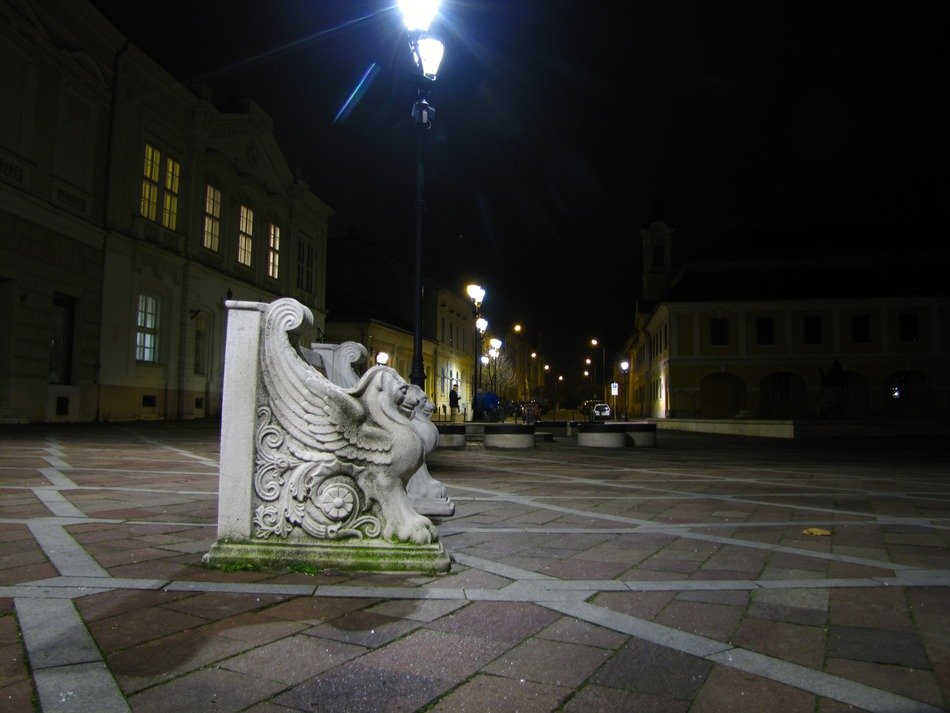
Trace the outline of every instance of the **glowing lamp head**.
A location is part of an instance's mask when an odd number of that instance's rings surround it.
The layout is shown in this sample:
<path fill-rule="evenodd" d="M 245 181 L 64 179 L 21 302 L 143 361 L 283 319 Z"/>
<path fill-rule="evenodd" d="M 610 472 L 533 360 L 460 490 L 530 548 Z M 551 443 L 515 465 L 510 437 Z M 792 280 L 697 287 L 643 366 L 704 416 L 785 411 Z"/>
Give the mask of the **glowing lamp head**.
<path fill-rule="evenodd" d="M 406 29 L 410 32 L 426 32 L 437 14 L 439 9 L 440 0 L 399 0 L 398 5 L 401 12 Z"/>
<path fill-rule="evenodd" d="M 480 307 L 485 295 L 485 290 L 480 286 L 476 284 L 469 284 L 466 289 L 468 296 L 472 300 L 476 307 Z"/>
<path fill-rule="evenodd" d="M 434 38 L 429 37 L 425 37 L 418 40 L 415 46 L 414 51 L 416 65 L 421 71 L 424 76 L 430 80 L 435 80 L 444 54 L 444 46 L 442 42 Z"/>

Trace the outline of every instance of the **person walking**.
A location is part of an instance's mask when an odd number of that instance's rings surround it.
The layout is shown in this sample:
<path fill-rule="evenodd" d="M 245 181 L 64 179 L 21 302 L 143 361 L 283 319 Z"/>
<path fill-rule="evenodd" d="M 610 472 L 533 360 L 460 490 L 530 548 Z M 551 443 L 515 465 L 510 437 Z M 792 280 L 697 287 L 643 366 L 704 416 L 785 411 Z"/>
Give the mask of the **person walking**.
<path fill-rule="evenodd" d="M 459 412 L 459 395 L 457 389 L 457 385 L 452 385 L 449 396 L 449 400 L 451 420 L 454 423 Z"/>

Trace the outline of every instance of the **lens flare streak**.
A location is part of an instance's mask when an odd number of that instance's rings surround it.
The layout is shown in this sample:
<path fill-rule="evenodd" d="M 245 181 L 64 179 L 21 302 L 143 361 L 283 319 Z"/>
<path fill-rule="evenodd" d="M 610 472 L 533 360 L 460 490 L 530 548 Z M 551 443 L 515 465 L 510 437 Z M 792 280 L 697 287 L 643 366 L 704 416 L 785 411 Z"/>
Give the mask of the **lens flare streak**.
<path fill-rule="evenodd" d="M 347 116 L 353 108 L 361 95 L 364 93 L 370 82 L 379 70 L 379 69 L 374 61 L 363 74 L 353 91 L 338 111 L 334 118 L 334 123 Z"/>

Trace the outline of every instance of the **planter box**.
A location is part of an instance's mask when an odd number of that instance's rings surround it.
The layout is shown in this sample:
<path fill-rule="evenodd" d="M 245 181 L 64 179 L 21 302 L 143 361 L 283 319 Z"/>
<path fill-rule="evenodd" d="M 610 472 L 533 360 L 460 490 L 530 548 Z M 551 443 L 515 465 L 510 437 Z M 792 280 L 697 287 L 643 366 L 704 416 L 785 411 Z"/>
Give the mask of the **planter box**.
<path fill-rule="evenodd" d="M 439 435 L 437 448 L 448 449 L 464 449 L 466 444 L 466 426 L 463 424 L 437 424 Z"/>
<path fill-rule="evenodd" d="M 535 444 L 535 426 L 531 424 L 484 424 L 484 440 L 486 448 L 515 449 L 533 448 Z"/>
<path fill-rule="evenodd" d="M 597 422 L 577 422 L 578 445 L 584 447 L 607 448 L 621 448 L 626 446 L 627 440 L 624 424 Z"/>
<path fill-rule="evenodd" d="M 635 447 L 655 447 L 657 426 L 655 423 L 640 422 L 638 423 L 627 423 L 625 431 L 628 442 Z"/>

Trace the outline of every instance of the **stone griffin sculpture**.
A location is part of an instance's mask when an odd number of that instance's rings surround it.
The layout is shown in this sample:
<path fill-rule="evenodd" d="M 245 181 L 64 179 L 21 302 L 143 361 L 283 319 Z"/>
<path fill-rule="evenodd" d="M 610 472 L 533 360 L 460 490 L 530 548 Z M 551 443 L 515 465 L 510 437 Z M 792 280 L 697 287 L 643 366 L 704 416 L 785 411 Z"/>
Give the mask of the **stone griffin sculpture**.
<path fill-rule="evenodd" d="M 432 522 L 412 509 L 406 491 L 406 482 L 423 464 L 428 446 L 414 423 L 426 398 L 422 389 L 406 382 L 394 369 L 374 365 L 351 387 L 337 385 L 306 361 L 293 348 L 287 335 L 313 319 L 309 310 L 294 299 L 279 299 L 267 307 L 262 322 L 257 410 L 256 457 L 254 479 L 254 537 L 259 538 L 306 539 L 306 535 L 324 540 L 373 539 L 426 546 L 438 539 Z"/>

